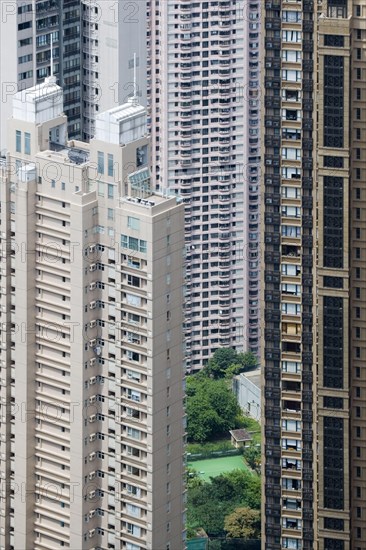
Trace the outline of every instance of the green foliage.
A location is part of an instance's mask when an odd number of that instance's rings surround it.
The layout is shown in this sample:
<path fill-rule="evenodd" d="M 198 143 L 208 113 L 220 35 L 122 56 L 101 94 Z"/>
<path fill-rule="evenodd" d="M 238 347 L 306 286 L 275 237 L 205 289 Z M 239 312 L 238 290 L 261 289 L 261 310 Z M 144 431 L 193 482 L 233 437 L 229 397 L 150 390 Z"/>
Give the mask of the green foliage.
<path fill-rule="evenodd" d="M 212 358 L 208 361 L 208 365 L 201 371 L 205 376 L 217 379 L 223 378 L 225 377 L 230 379 L 235 375 L 252 369 L 256 367 L 258 363 L 256 356 L 252 352 L 238 353 L 234 350 L 229 348 L 220 348 L 214 352 Z"/>
<path fill-rule="evenodd" d="M 245 540 L 259 538 L 260 534 L 260 512 L 256 510 L 253 510 L 247 507 L 241 507 L 236 509 L 225 518 L 224 525 L 228 537 L 233 538 L 241 538 Z"/>
<path fill-rule="evenodd" d="M 233 393 L 230 390 L 224 380 L 214 380 L 196 375 L 187 377 L 187 405 L 186 409 L 187 415 L 187 426 L 188 438 L 194 441 L 203 442 L 219 434 L 222 434 L 235 427 L 237 417 L 240 413 L 240 408 Z"/>
<path fill-rule="evenodd" d="M 255 445 L 257 444 L 252 443 L 249 447 L 245 448 L 244 451 L 243 455 L 245 460 L 250 467 L 254 470 L 258 472 L 259 472 L 261 461 L 261 451 L 260 446 Z"/>
<path fill-rule="evenodd" d="M 186 485 L 188 490 L 202 486 L 204 482 L 203 481 L 200 477 L 198 472 L 194 468 L 188 467 L 186 469 Z"/>
<path fill-rule="evenodd" d="M 210 482 L 203 482 L 200 486 L 190 489 L 188 493 L 187 512 L 187 517 L 188 525 L 193 529 L 201 527 L 211 536 L 223 536 L 225 532 L 224 519 L 237 508 L 242 507 L 247 507 L 259 510 L 261 493 L 260 480 L 259 476 L 254 475 L 249 472 L 241 470 L 234 470 L 216 477 L 212 478 Z"/>

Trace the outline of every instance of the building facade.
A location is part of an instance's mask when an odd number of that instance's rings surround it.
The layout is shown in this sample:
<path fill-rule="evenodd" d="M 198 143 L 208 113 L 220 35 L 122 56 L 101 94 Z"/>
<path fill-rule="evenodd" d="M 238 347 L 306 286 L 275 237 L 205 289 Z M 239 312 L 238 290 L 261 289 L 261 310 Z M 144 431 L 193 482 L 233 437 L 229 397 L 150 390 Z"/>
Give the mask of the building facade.
<path fill-rule="evenodd" d="M 83 140 L 90 140 L 95 134 L 95 120 L 98 113 L 122 104 L 131 96 L 136 95 L 141 105 L 146 106 L 146 59 L 147 5 L 146 0 L 141 0 L 134 2 L 127 0 L 81 0 L 82 8 L 82 14 L 83 44 L 82 48 L 83 64 Z M 136 66 L 134 68 L 134 53 Z"/>
<path fill-rule="evenodd" d="M 340 0 L 302 1 L 268 0 L 263 5 L 263 18 L 266 28 L 263 40 L 265 68 L 263 83 L 265 94 L 263 177 L 263 288 L 264 370 L 263 377 L 264 439 L 263 470 L 263 549 L 270 550 L 285 548 L 331 550 L 362 550 L 366 541 L 364 496 L 366 491 L 364 420 L 365 374 L 361 366 L 365 356 L 365 193 L 365 83 L 366 5 L 364 1 Z"/>
<path fill-rule="evenodd" d="M 7 149 L 7 121 L 12 112 L 12 100 L 16 92 L 30 87 L 41 82 L 51 74 L 51 41 L 53 54 L 53 73 L 64 90 L 64 109 L 68 119 L 68 132 L 70 139 L 81 137 L 81 110 L 80 45 L 81 21 L 80 0 L 6 0 L 1 5 L 0 36 L 1 76 L 1 87 L 2 101 L 0 105 L 0 152 Z"/>
<path fill-rule="evenodd" d="M 260 61 L 259 55 L 260 3 L 256 1 L 168 1 L 151 0 L 148 4 L 148 100 L 153 151 L 152 168 L 157 188 L 180 194 L 185 202 L 186 260 L 186 331 L 187 367 L 193 370 L 200 369 L 215 349 L 226 346 L 258 352 L 258 328 L 259 156 L 260 137 L 259 125 L 259 83 Z"/>
<path fill-rule="evenodd" d="M 148 550 L 183 548 L 185 539 L 184 448 L 185 426 L 182 324 L 184 223 L 184 210 L 178 199 L 152 193 L 148 164 L 149 154 L 145 109 L 133 97 L 128 103 L 97 115 L 95 138 L 89 143 L 66 141 L 67 119 L 63 112 L 63 96 L 54 76 L 41 84 L 15 95 L 13 115 L 8 127 L 9 155 L 1 166 L 1 356 L 0 548 L 60 548 Z"/>

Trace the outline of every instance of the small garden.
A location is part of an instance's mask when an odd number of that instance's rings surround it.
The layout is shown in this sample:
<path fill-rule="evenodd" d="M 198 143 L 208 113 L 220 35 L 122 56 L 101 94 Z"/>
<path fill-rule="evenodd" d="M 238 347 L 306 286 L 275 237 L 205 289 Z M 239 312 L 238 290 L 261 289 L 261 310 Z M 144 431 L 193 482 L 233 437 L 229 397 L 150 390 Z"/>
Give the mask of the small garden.
<path fill-rule="evenodd" d="M 187 377 L 187 429 L 188 435 L 187 458 L 188 462 L 187 477 L 188 494 L 187 507 L 187 533 L 188 539 L 196 538 L 198 532 L 204 531 L 210 539 L 230 540 L 237 539 L 243 541 L 260 539 L 260 505 L 261 499 L 260 462 L 260 424 L 255 420 L 244 416 L 231 389 L 231 380 L 234 375 L 256 367 L 256 358 L 250 353 L 238 353 L 229 349 L 221 349 L 216 351 L 206 367 L 196 374 Z M 243 449 L 235 449 L 230 440 L 230 430 L 244 428 L 250 434 L 251 442 Z"/>

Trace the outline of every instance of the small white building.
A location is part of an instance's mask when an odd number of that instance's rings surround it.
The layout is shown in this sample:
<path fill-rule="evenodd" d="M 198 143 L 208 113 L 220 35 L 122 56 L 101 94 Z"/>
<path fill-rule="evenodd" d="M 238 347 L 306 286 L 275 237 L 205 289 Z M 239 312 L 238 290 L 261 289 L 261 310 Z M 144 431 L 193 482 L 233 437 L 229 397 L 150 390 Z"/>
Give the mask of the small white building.
<path fill-rule="evenodd" d="M 261 377 L 259 368 L 252 371 L 240 374 L 234 377 L 232 389 L 236 396 L 240 406 L 244 412 L 259 422 L 261 418 L 261 396 L 260 381 Z"/>

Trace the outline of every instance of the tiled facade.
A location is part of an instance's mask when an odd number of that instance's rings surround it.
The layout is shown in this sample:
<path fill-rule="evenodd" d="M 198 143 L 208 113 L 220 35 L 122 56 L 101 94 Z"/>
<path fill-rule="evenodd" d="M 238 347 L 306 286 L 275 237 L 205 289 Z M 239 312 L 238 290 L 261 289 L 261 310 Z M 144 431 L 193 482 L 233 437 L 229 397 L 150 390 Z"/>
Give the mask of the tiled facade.
<path fill-rule="evenodd" d="M 224 1 L 196 2 L 181 0 L 151 0 L 148 4 L 148 100 L 153 152 L 153 172 L 158 188 L 181 194 L 185 203 L 186 261 L 186 332 L 187 368 L 194 370 L 201 368 L 215 349 L 226 346 L 258 352 L 259 324 L 259 292 L 258 288 L 260 100 L 259 88 L 260 58 L 259 52 L 260 20 L 260 3 L 255 0 L 250 2 Z"/>
<path fill-rule="evenodd" d="M 263 178 L 264 195 L 262 232 L 264 236 L 263 259 L 263 355 L 265 360 L 263 382 L 264 428 L 263 485 L 263 549 L 272 550 L 283 548 L 331 550 L 362 550 L 366 538 L 364 497 L 365 485 L 364 407 L 365 378 L 362 367 L 364 352 L 364 302 L 365 282 L 364 255 L 365 145 L 364 122 L 365 81 L 366 5 L 364 1 L 340 0 L 269 0 L 263 4 L 265 72 L 263 76 L 265 95 Z"/>
<path fill-rule="evenodd" d="M 53 78 L 14 97 L 14 115 L 9 124 L 9 156 L 1 166 L 1 311 L 2 337 L 0 359 L 1 422 L 0 427 L 1 455 L 0 548 L 54 549 L 58 548 L 146 550 L 183 548 L 185 539 L 184 442 L 185 437 L 183 347 L 182 332 L 184 208 L 175 197 L 169 199 L 150 191 L 149 154 L 145 109 L 134 100 L 97 116 L 95 138 L 91 143 L 65 142 L 67 119 L 63 114 L 63 96 Z"/>

